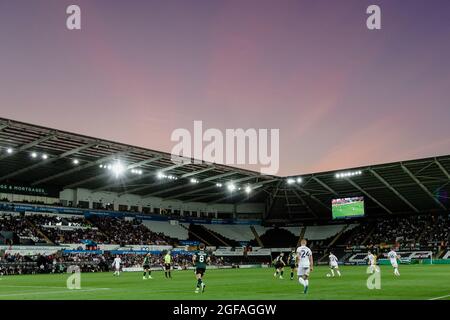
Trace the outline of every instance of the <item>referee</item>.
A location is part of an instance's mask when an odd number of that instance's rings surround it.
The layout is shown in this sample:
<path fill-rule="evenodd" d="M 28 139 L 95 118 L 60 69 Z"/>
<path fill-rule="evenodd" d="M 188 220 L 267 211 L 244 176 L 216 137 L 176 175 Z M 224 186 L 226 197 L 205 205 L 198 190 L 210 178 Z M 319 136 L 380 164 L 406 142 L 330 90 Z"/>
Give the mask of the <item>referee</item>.
<path fill-rule="evenodd" d="M 166 255 L 164 257 L 165 276 L 167 278 L 171 278 L 171 265 L 172 257 L 171 259 L 170 251 L 167 251 Z"/>

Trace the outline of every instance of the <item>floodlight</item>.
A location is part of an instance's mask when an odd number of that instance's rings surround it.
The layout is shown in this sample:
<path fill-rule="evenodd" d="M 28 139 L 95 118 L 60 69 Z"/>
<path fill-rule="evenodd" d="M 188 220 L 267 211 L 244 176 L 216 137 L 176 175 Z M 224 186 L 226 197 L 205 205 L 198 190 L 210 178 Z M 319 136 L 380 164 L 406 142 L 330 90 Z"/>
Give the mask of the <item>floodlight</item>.
<path fill-rule="evenodd" d="M 124 170 L 125 172 L 125 167 L 123 165 L 120 161 L 116 161 L 111 167 L 111 169 L 116 177 L 118 177 L 123 174 Z"/>

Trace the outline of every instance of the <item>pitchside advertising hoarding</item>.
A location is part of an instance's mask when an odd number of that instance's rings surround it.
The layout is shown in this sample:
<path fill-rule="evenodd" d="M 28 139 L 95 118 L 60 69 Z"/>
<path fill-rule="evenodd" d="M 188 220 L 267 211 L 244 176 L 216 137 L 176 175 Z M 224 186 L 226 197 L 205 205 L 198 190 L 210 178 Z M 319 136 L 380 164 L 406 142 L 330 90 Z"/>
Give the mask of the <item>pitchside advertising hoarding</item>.
<path fill-rule="evenodd" d="M 153 214 L 146 215 L 127 212 L 94 210 L 90 209 L 71 208 L 43 205 L 12 203 L 0 203 L 0 209 L 18 212 L 43 212 L 59 214 L 83 215 L 86 217 L 93 216 L 91 215 L 114 217 L 118 218 L 123 217 L 129 217 L 144 220 L 167 221 L 173 220 L 170 217 Z M 261 225 L 261 220 L 251 220 L 229 219 L 203 219 L 187 217 L 180 217 L 177 221 L 186 223 L 209 224 L 230 224 L 253 225 Z"/>

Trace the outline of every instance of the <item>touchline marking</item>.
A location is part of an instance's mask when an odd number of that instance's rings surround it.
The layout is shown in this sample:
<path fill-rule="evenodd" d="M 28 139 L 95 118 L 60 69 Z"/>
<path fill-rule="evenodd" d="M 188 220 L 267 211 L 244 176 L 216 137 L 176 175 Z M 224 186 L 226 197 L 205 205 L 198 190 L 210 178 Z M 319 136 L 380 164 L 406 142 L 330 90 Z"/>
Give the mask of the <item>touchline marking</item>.
<path fill-rule="evenodd" d="M 450 297 L 450 294 L 447 295 L 438 297 L 427 299 L 430 300 L 437 300 L 445 298 Z"/>
<path fill-rule="evenodd" d="M 49 291 L 29 292 L 20 293 L 6 294 L 0 294 L 0 297 L 19 296 L 24 295 L 43 294 L 55 294 L 71 292 L 86 292 L 104 290 L 108 290 L 111 288 L 95 288 L 91 289 L 87 289 L 71 290 L 67 289 L 63 291 Z"/>
<path fill-rule="evenodd" d="M 36 286 L 18 285 L 13 285 L 3 286 L 3 285 L 0 287 L 19 288 L 47 288 L 62 289 L 66 289 L 66 287 L 62 286 Z M 87 288 L 85 289 L 81 289 L 84 290 L 108 290 L 112 288 Z"/>

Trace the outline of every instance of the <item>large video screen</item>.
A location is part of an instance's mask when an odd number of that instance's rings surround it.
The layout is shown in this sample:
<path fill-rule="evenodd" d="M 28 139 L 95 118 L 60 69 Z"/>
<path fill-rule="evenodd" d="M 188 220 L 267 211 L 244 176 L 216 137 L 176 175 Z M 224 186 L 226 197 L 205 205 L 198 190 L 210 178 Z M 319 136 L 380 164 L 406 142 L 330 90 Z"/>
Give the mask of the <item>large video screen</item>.
<path fill-rule="evenodd" d="M 348 198 L 340 198 L 332 200 L 332 215 L 333 219 L 344 219 L 356 217 L 360 217 L 364 216 L 365 212 L 364 207 L 364 197 L 352 197 Z"/>

